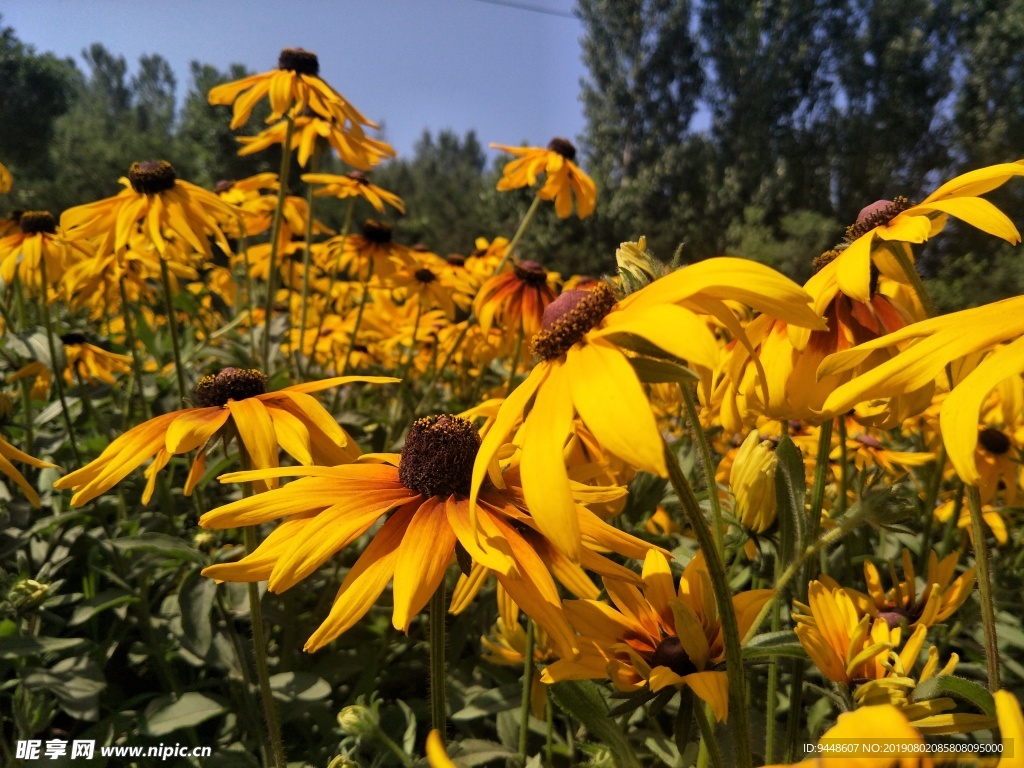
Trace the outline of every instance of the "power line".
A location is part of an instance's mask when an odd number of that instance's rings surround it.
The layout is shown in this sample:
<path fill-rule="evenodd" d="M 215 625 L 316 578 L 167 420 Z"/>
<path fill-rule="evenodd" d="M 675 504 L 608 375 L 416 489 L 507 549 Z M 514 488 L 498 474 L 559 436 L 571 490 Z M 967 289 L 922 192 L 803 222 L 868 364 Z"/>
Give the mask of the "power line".
<path fill-rule="evenodd" d="M 565 18 L 571 18 L 575 20 L 576 16 L 570 12 L 567 12 L 526 3 L 516 2 L 513 0 L 474 0 L 478 2 L 495 5 Z"/>

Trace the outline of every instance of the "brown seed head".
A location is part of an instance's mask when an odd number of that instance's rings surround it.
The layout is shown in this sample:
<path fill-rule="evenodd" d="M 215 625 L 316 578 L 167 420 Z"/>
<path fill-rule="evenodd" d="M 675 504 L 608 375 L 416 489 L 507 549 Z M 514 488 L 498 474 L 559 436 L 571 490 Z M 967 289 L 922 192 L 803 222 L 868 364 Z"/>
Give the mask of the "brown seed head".
<path fill-rule="evenodd" d="M 161 160 L 157 161 L 142 161 L 133 163 L 129 169 L 128 178 L 133 189 L 138 193 L 155 194 L 168 190 L 174 187 L 176 180 L 176 173 L 173 167 L 166 161 Z"/>
<path fill-rule="evenodd" d="M 447 497 L 453 494 L 469 495 L 473 467 L 481 442 L 479 434 L 472 422 L 456 416 L 443 415 L 422 418 L 414 422 L 407 435 L 399 466 L 399 478 L 404 486 L 425 496 Z"/>
<path fill-rule="evenodd" d="M 204 376 L 196 386 L 195 395 L 196 404 L 200 407 L 224 406 L 230 400 L 238 401 L 265 394 L 267 377 L 259 370 L 228 367 L 215 374 Z"/>

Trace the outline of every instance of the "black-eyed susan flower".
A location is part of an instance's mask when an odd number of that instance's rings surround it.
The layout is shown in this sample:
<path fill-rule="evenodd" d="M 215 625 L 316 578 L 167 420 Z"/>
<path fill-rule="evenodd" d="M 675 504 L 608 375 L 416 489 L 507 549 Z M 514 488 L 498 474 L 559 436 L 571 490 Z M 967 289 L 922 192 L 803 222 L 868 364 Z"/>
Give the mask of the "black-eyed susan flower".
<path fill-rule="evenodd" d="M 1024 175 L 1024 161 L 994 165 L 969 172 L 946 182 L 919 203 L 914 205 L 901 196 L 892 201 L 880 200 L 861 210 L 857 222 L 846 231 L 850 244 L 836 259 L 835 283 L 838 290 L 860 302 L 868 302 L 871 296 L 872 264 L 900 280 L 899 267 L 893 264 L 890 257 L 876 255 L 876 244 L 897 243 L 922 243 L 942 231 L 950 215 L 985 232 L 1013 243 L 1020 242 L 1020 236 L 1012 222 L 991 203 L 979 196 L 999 187 L 1015 176 Z"/>
<path fill-rule="evenodd" d="M 185 494 L 189 495 L 204 474 L 206 445 L 230 422 L 238 434 L 251 466 L 261 468 L 278 467 L 280 448 L 302 465 L 317 463 L 338 464 L 354 460 L 359 454 L 358 447 L 311 393 L 352 382 L 389 383 L 397 380 L 385 377 L 340 377 L 295 385 L 266 393 L 266 377 L 260 371 L 229 368 L 200 379 L 195 391 L 196 406 L 157 416 L 119 436 L 91 463 L 57 481 L 53 487 L 62 490 L 73 489 L 72 506 L 80 506 L 104 493 L 149 459 L 154 459 L 144 474 L 148 481 L 143 494 L 143 503 L 148 503 L 154 491 L 157 473 L 165 467 L 172 456 L 199 449 L 185 483 Z M 267 480 L 268 487 L 276 487 L 276 480 Z"/>
<path fill-rule="evenodd" d="M 723 300 L 732 299 L 796 322 L 820 328 L 822 321 L 811 313 L 806 292 L 772 269 L 748 260 L 720 257 L 684 267 L 619 301 L 607 283 L 596 283 L 591 290 L 567 290 L 545 309 L 541 331 L 531 340 L 531 349 L 541 361 L 503 403 L 493 427 L 486 435 L 473 471 L 474 490 L 480 487 L 496 455 L 533 401 L 516 442 L 522 449 L 521 471 L 527 503 L 542 532 L 574 560 L 580 554 L 580 536 L 575 522 L 563 452 L 577 414 L 603 448 L 638 469 L 667 477 L 662 437 L 640 381 L 630 362 L 639 339 L 647 346 L 688 362 L 708 382 L 719 361 L 719 346 L 704 317 L 719 318 L 741 335 L 742 329 Z"/>
<path fill-rule="evenodd" d="M 239 214 L 215 194 L 178 178 L 174 168 L 163 160 L 132 163 L 127 176 L 118 180 L 125 188 L 115 196 L 67 210 L 61 215 L 61 227 L 66 238 L 75 240 L 88 239 L 94 243 L 97 255 L 122 254 L 128 246 L 133 233 L 140 229 L 162 256 L 166 257 L 169 240 L 177 238 L 208 259 L 213 259 L 209 239 L 213 238 L 226 254 L 231 250 L 218 221 Z"/>
<path fill-rule="evenodd" d="M 57 465 L 35 458 L 21 451 L 9 443 L 0 436 L 0 472 L 12 480 L 21 490 L 32 505 L 37 508 L 41 505 L 37 492 L 27 480 L 11 462 L 16 461 L 37 468 L 57 468 Z"/>
<path fill-rule="evenodd" d="M 850 589 L 845 589 L 861 613 L 874 617 L 882 617 L 892 628 L 904 623 L 912 630 L 920 624 L 927 628 L 944 621 L 954 614 L 971 594 L 975 581 L 976 568 L 970 567 L 959 576 L 955 575 L 960 553 L 954 551 L 940 561 L 934 551 L 930 551 L 924 589 L 918 593 L 913 562 L 910 552 L 904 548 L 901 556 L 904 578 L 899 580 L 894 562 L 889 562 L 891 589 L 885 590 L 879 570 L 871 560 L 864 560 L 864 573 L 867 590 L 867 595 Z M 822 581 L 831 587 L 839 586 L 826 577 Z"/>
<path fill-rule="evenodd" d="M 724 647 L 721 627 L 702 552 L 698 552 L 683 571 L 677 589 L 667 559 L 660 551 L 651 550 L 644 561 L 642 591 L 628 584 L 605 580 L 605 588 L 613 606 L 594 600 L 566 601 L 563 608 L 579 635 L 579 655 L 575 659 L 563 658 L 544 669 L 542 680 L 546 683 L 578 679 L 610 679 L 619 690 L 630 692 L 646 687 L 655 692 L 669 686 L 689 688 L 711 707 L 717 719 L 724 722 L 728 715 L 728 672 L 710 668 L 724 660 Z M 774 594 L 773 590 L 751 590 L 732 597 L 741 637 L 747 633 L 763 606 Z"/>
<path fill-rule="evenodd" d="M 45 261 L 47 279 L 51 287 L 58 286 L 69 266 L 89 257 L 92 251 L 85 244 L 68 242 L 58 235 L 56 220 L 48 211 L 24 211 L 19 215 L 17 230 L 0 239 L 0 277 L 6 285 L 11 285 L 17 278 L 28 291 L 41 292 L 42 280 L 41 262 Z"/>
<path fill-rule="evenodd" d="M 473 301 L 474 312 L 486 333 L 495 322 L 507 329 L 521 329 L 525 338 L 530 339 L 540 332 L 544 309 L 555 300 L 559 274 L 548 271 L 536 261 L 529 260 L 513 264 L 509 270 L 493 276 L 482 285 Z"/>
<path fill-rule="evenodd" d="M 79 377 L 84 381 L 92 384 L 103 383 L 110 385 L 115 384 L 115 375 L 131 373 L 132 358 L 126 355 L 115 353 L 90 343 L 86 335 L 79 332 L 71 332 L 61 336 L 67 362 L 67 367 L 64 373 L 65 379 L 69 384 L 73 384 L 75 378 Z"/>
<path fill-rule="evenodd" d="M 439 587 L 460 546 L 477 563 L 493 571 L 508 596 L 547 632 L 552 644 L 563 656 L 571 658 L 576 652 L 575 638 L 565 619 L 550 567 L 530 539 L 535 535 L 533 519 L 511 493 L 489 486 L 478 495 L 476 516 L 485 533 L 479 544 L 471 520 L 468 494 L 472 467 L 481 439 L 470 421 L 451 415 L 419 419 L 411 428 L 401 455 L 377 455 L 378 463 L 361 462 L 344 466 L 240 472 L 221 478 L 226 481 L 303 475 L 279 489 L 237 501 L 205 514 L 199 522 L 203 527 L 221 529 L 285 518 L 256 551 L 236 563 L 214 565 L 204 570 L 205 576 L 228 581 L 267 581 L 272 593 L 290 589 L 383 518 L 387 519 L 345 577 L 329 615 L 304 646 L 307 651 L 316 651 L 352 627 L 374 604 L 389 582 L 393 582 L 393 625 L 406 632 L 412 620 Z M 621 540 L 623 535 L 593 517 L 592 533 L 605 547 Z M 632 545 L 647 549 L 643 543 L 632 539 Z"/>
<path fill-rule="evenodd" d="M 518 158 L 507 164 L 497 186 L 499 192 L 535 185 L 539 176 L 544 175 L 544 184 L 536 194 L 541 200 L 554 200 L 556 215 L 560 218 L 566 218 L 571 214 L 575 198 L 577 214 L 581 219 L 590 215 L 594 210 L 597 194 L 596 184 L 575 164 L 576 148 L 566 138 L 554 138 L 546 148 L 534 147 L 516 147 L 494 144 L 489 146 L 513 154 Z"/>
<path fill-rule="evenodd" d="M 280 53 L 277 69 L 213 87 L 207 97 L 211 105 L 233 105 L 232 129 L 237 129 L 247 122 L 255 105 L 264 97 L 269 97 L 271 112 L 268 123 L 280 120 L 289 110 L 300 116 L 307 108 L 317 115 L 357 126 L 377 127 L 350 104 L 345 98 L 319 77 L 319 60 L 315 53 L 299 48 L 285 48 Z"/>
<path fill-rule="evenodd" d="M 425 310 L 440 307 L 449 319 L 455 319 L 457 309 L 467 309 L 471 301 L 472 287 L 467 280 L 451 270 L 445 261 L 436 256 L 411 252 L 409 263 L 400 267 L 386 279 L 385 284 L 393 289 L 398 300 L 415 300 L 418 306 Z"/>
<path fill-rule="evenodd" d="M 411 266 L 413 262 L 410 249 L 394 240 L 392 227 L 386 223 L 371 219 L 364 223 L 359 233 L 335 237 L 324 242 L 326 260 L 332 265 L 332 269 L 346 271 L 354 277 L 365 279 L 367 274 L 383 279 L 390 277 L 401 266 Z"/>
<path fill-rule="evenodd" d="M 393 148 L 385 142 L 367 136 L 359 124 L 341 122 L 333 117 L 321 117 L 308 108 L 293 117 L 292 136 L 290 150 L 297 151 L 296 159 L 301 167 L 306 167 L 318 141 L 324 141 L 335 150 L 344 163 L 365 171 L 396 154 Z M 254 154 L 276 144 L 284 145 L 288 131 L 287 121 L 281 120 L 254 136 L 242 136 L 237 139 L 244 146 L 237 153 L 242 156 Z"/>
<path fill-rule="evenodd" d="M 332 196 L 342 199 L 353 197 L 360 197 L 370 203 L 378 213 L 384 214 L 386 204 L 405 214 L 405 204 L 397 195 L 371 183 L 367 174 L 356 169 L 344 175 L 328 174 L 305 174 L 301 177 L 304 182 L 315 185 L 322 185 L 314 192 L 314 196 Z"/>

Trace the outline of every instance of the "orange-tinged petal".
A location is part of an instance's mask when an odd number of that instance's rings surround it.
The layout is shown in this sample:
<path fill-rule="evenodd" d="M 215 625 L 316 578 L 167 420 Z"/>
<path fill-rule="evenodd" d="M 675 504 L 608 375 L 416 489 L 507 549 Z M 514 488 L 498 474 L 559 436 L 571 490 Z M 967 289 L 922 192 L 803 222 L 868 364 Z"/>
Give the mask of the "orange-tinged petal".
<path fill-rule="evenodd" d="M 224 424 L 230 416 L 230 412 L 225 408 L 214 406 L 183 411 L 168 426 L 165 439 L 165 449 L 172 454 L 186 453 L 206 443 Z"/>
<path fill-rule="evenodd" d="M 407 633 L 412 619 L 427 603 L 442 581 L 454 554 L 456 539 L 455 534 L 448 523 L 444 508 L 445 501 L 433 498 L 424 501 L 413 517 L 400 546 L 394 576 L 393 592 L 394 596 L 393 626 Z"/>
<path fill-rule="evenodd" d="M 234 422 L 253 468 L 270 468 L 278 466 L 278 446 L 273 423 L 263 403 L 254 397 L 241 400 L 229 400 L 226 407 L 230 410 Z M 268 480 L 267 487 L 276 487 L 276 481 Z"/>
<path fill-rule="evenodd" d="M 683 676 L 683 680 L 687 686 L 691 688 L 698 697 L 710 706 L 718 722 L 726 722 L 728 718 L 728 676 L 726 672 L 704 671 Z"/>

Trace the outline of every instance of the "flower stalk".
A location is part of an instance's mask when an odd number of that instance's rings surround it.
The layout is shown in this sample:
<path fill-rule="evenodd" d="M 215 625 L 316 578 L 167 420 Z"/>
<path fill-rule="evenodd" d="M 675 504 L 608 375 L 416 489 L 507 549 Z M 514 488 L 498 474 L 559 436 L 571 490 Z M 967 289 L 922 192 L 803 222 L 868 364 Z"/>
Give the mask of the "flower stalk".
<path fill-rule="evenodd" d="M 289 115 L 285 115 L 286 131 L 282 146 L 282 155 L 278 178 L 279 189 L 277 202 L 272 221 L 271 229 L 264 326 L 264 335 L 262 341 L 262 357 L 265 369 L 270 370 L 272 367 L 270 357 L 271 328 L 277 283 L 276 277 L 280 230 L 287 190 L 291 156 L 291 146 L 295 120 Z"/>

